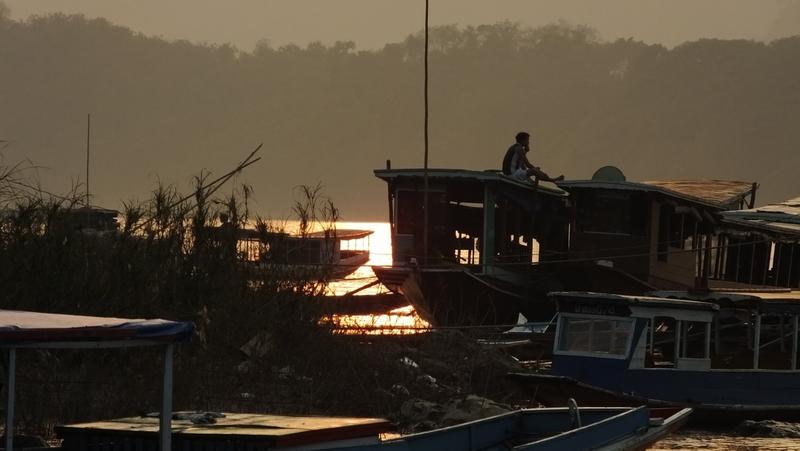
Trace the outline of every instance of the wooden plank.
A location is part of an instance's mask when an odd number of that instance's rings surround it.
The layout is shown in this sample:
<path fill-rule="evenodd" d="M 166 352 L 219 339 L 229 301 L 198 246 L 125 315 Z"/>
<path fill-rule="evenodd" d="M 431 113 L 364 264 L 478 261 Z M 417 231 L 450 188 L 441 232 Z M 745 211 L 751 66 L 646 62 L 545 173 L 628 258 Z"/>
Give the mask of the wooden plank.
<path fill-rule="evenodd" d="M 239 437 L 273 443 L 280 438 L 280 442 L 303 443 L 312 443 L 322 440 L 334 440 L 358 437 L 374 436 L 391 430 L 391 424 L 384 419 L 343 417 L 307 417 L 248 414 L 225 414 L 225 418 L 219 418 L 215 424 L 193 424 L 188 420 L 172 420 L 173 436 L 186 440 L 192 438 L 215 441 L 224 437 L 224 441 L 234 440 Z M 61 437 L 86 437 L 103 435 L 107 438 L 102 442 L 110 442 L 114 436 L 120 436 L 132 440 L 137 450 L 144 446 L 145 437 L 157 438 L 159 419 L 155 417 L 130 417 L 112 420 L 77 424 L 58 427 L 56 432 Z"/>

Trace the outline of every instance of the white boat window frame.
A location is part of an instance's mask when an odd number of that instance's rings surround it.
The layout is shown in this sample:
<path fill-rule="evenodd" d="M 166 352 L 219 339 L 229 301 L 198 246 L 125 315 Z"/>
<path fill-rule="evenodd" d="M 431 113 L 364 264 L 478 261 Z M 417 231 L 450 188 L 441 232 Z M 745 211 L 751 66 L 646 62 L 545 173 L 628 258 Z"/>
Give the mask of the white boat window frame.
<path fill-rule="evenodd" d="M 553 349 L 553 355 L 577 356 L 619 360 L 624 360 L 628 359 L 631 352 L 631 347 L 635 333 L 636 323 L 636 318 L 620 316 L 599 315 L 568 313 L 559 313 L 559 317 L 557 322 L 555 339 Z M 560 349 L 562 338 L 564 319 L 569 319 L 571 318 L 589 320 L 621 321 L 630 323 L 630 329 L 626 340 L 625 349 L 623 354 L 616 354 L 587 351 L 570 351 Z"/>

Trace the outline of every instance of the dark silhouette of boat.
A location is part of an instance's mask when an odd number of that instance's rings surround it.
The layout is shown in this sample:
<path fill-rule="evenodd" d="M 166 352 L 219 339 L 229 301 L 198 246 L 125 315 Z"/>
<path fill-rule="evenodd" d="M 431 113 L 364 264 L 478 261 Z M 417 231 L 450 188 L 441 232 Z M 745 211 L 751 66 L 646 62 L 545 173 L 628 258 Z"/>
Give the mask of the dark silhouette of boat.
<path fill-rule="evenodd" d="M 522 181 L 491 171 L 428 169 L 428 246 L 425 250 L 424 208 L 425 171 L 421 169 L 376 169 L 376 176 L 387 182 L 393 255 L 392 266 L 374 268 L 375 274 L 389 289 L 406 297 L 424 319 L 435 325 L 452 326 L 516 324 L 520 312 L 533 321 L 549 321 L 556 309 L 546 295 L 552 291 L 592 291 L 636 295 L 657 289 L 730 288 L 797 285 L 800 271 L 799 227 L 777 227 L 754 208 L 757 183 L 715 180 L 628 182 L 618 169 L 601 168 L 591 180 L 565 181 L 557 184 Z M 779 252 L 778 265 L 772 265 L 773 250 Z"/>

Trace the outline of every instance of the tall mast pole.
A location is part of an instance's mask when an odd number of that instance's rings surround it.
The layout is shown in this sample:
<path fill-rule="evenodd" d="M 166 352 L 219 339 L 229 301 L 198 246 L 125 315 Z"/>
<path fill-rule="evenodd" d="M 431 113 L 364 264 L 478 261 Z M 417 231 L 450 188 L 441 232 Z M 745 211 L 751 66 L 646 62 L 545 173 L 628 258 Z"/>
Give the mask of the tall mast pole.
<path fill-rule="evenodd" d="M 86 201 L 85 201 L 87 210 L 90 206 L 90 189 L 89 182 L 90 160 L 90 139 L 91 121 L 91 117 L 90 112 L 87 116 L 87 129 L 86 152 Z"/>
<path fill-rule="evenodd" d="M 429 217 L 429 195 L 428 191 L 429 187 L 428 166 L 429 143 L 428 88 L 428 58 L 429 36 L 429 0 L 425 0 L 425 24 L 424 39 L 425 43 L 424 54 L 424 201 L 423 205 L 424 213 L 424 222 L 423 245 L 424 250 L 423 257 L 423 262 L 427 265 L 428 257 Z"/>

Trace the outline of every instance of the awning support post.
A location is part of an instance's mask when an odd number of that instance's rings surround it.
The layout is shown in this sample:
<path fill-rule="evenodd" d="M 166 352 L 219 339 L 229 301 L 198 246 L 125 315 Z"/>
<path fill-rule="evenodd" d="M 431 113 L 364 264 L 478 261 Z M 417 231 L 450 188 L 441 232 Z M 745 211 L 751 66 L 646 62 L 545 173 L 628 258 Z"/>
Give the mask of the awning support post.
<path fill-rule="evenodd" d="M 797 362 L 798 340 L 798 316 L 796 313 L 793 317 L 793 324 L 792 343 L 791 350 L 792 354 L 791 361 L 791 369 L 797 369 Z"/>
<path fill-rule="evenodd" d="M 761 318 L 762 315 L 759 312 L 755 317 L 754 343 L 753 348 L 753 369 L 758 369 L 760 348 Z"/>
<path fill-rule="evenodd" d="M 484 273 L 489 272 L 489 267 L 494 263 L 495 255 L 495 203 L 496 199 L 492 188 L 487 184 L 484 188 L 484 200 L 483 211 L 484 215 L 483 219 L 484 223 L 483 227 L 482 246 L 480 257 Z"/>
<path fill-rule="evenodd" d="M 171 430 L 172 408 L 173 372 L 173 353 L 174 345 L 170 343 L 166 346 L 164 358 L 164 372 L 163 383 L 162 404 L 159 427 L 160 443 L 160 451 L 171 451 Z"/>
<path fill-rule="evenodd" d="M 8 364 L 7 387 L 6 425 L 5 428 L 5 449 L 9 451 L 13 451 L 14 421 L 15 387 L 16 357 L 16 349 L 11 347 L 8 351 Z"/>

